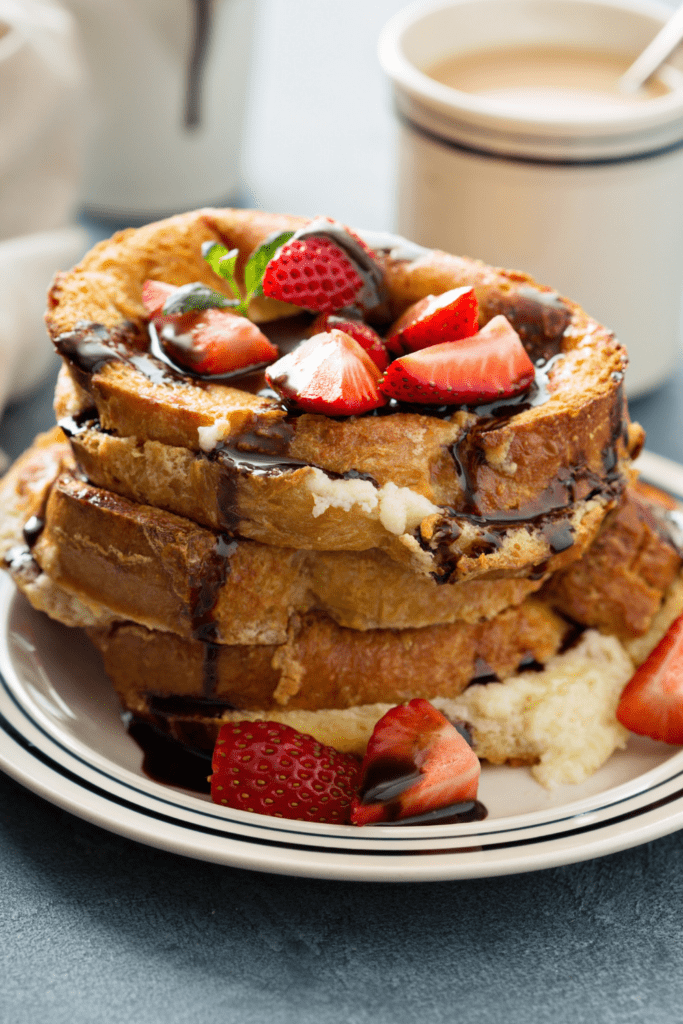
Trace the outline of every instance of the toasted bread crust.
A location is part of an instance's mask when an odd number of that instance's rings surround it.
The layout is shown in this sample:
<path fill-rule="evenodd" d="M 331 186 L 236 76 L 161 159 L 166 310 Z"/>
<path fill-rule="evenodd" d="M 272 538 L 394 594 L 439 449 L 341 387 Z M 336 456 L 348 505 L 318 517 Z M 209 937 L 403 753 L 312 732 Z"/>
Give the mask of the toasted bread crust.
<path fill-rule="evenodd" d="M 392 317 L 420 298 L 463 285 L 475 287 L 482 326 L 500 312 L 510 320 L 539 368 L 535 388 L 517 404 L 441 410 L 407 407 L 384 414 L 334 419 L 306 414 L 295 417 L 253 385 L 200 381 L 169 368 L 151 354 L 141 286 L 148 278 L 179 285 L 198 280 L 224 292 L 226 287 L 201 258 L 201 242 L 215 240 L 239 249 L 238 274 L 251 251 L 271 232 L 301 227 L 304 220 L 249 211 L 205 209 L 113 236 L 52 283 L 45 322 L 64 364 L 55 403 L 75 457 L 52 434 L 0 483 L 4 514 L 0 527 L 5 564 L 32 604 L 63 622 L 88 627 L 125 708 L 168 729 L 183 742 L 210 745 L 221 722 L 235 714 L 345 716 L 420 696 L 471 710 L 488 687 L 469 683 L 508 677 L 529 659 L 546 664 L 566 638 L 567 622 L 555 609 L 625 637 L 643 630 L 682 560 L 622 494 L 632 477 L 630 461 L 642 444 L 642 431 L 628 422 L 623 391 L 624 351 L 615 338 L 574 304 L 522 274 L 442 253 L 388 243 L 375 251 L 385 274 Z M 480 752 L 494 760 L 543 758 L 520 725 L 512 743 L 498 717 L 484 735 L 486 712 L 474 723 Z M 259 298 L 249 312 L 257 323 L 293 315 L 296 309 Z M 22 530 L 31 514 L 45 520 L 43 532 Z"/>
<path fill-rule="evenodd" d="M 666 509 L 640 496 L 635 489 L 629 489 L 618 507 L 607 518 L 587 557 L 554 576 L 546 588 L 546 596 L 558 611 L 581 624 L 596 627 L 603 632 L 628 640 L 646 633 L 661 605 L 666 591 L 677 577 L 683 562 L 683 556 L 672 540 L 672 527 L 666 520 Z"/>
<path fill-rule="evenodd" d="M 206 629 L 205 606 L 212 601 L 213 641 L 246 645 L 284 642 L 292 613 L 320 610 L 348 629 L 413 628 L 459 621 L 474 623 L 490 618 L 539 589 L 543 580 L 513 579 L 469 582 L 457 587 L 441 587 L 428 577 L 418 576 L 380 552 L 302 552 L 242 540 L 231 541 L 186 519 L 127 499 L 87 483 L 68 470 L 71 461 L 70 446 L 53 431 L 48 442 L 14 466 L 4 483 L 2 531 L 6 546 L 29 552 L 22 531 L 28 517 L 39 512 L 44 526 L 29 550 L 32 561 L 58 586 L 89 609 L 81 625 L 92 625 L 91 610 L 98 605 L 108 610 L 110 620 L 130 620 L 189 638 Z M 39 469 L 40 488 L 27 508 L 24 497 Z M 213 580 L 214 594 L 209 593 L 207 580 Z M 69 625 L 79 624 L 71 615 Z"/>
<path fill-rule="evenodd" d="M 512 673 L 527 655 L 545 662 L 559 647 L 568 626 L 545 605 L 530 598 L 516 608 L 510 608 L 489 621 L 475 624 L 461 623 L 397 631 L 391 630 L 355 631 L 339 626 L 327 617 L 313 613 L 292 620 L 286 644 L 261 648 L 221 645 L 211 649 L 207 675 L 207 645 L 129 623 L 90 632 L 125 707 L 138 713 L 151 711 L 148 696 L 165 697 L 176 695 L 206 698 L 245 710 L 343 708 L 382 701 L 397 703 L 413 697 L 457 696 L 477 674 L 477 659 L 481 659 L 502 678 Z"/>
<path fill-rule="evenodd" d="M 240 250 L 241 267 L 249 252 L 272 231 L 302 226 L 302 220 L 247 211 L 204 209 L 121 234 L 95 248 L 72 272 L 58 276 L 50 291 L 46 324 L 76 383 L 85 390 L 103 429 L 121 438 L 134 438 L 211 456 L 220 448 L 265 452 L 301 462 L 327 474 L 368 473 L 380 489 L 388 484 L 404 487 L 441 510 L 452 533 L 453 515 L 490 518 L 493 514 L 514 513 L 519 521 L 534 520 L 547 508 L 566 507 L 570 519 L 582 501 L 601 490 L 609 492 L 602 514 L 612 507 L 627 478 L 630 455 L 641 441 L 637 430 L 629 433 L 622 388 L 626 354 L 615 338 L 572 303 L 524 275 L 426 249 L 406 260 L 398 250 L 379 251 L 394 315 L 419 298 L 465 284 L 473 284 L 480 303 L 482 324 L 501 311 L 514 323 L 532 352 L 548 361 L 545 401 L 501 419 L 484 419 L 463 410 L 447 418 L 411 412 L 337 420 L 304 414 L 291 423 L 280 403 L 228 386 L 149 372 L 149 356 L 142 370 L 137 354 L 145 347 L 147 323 L 140 295 L 145 278 L 179 284 L 199 280 L 220 290 L 226 287 L 201 258 L 201 242 L 215 239 Z M 463 577 L 474 572 L 512 572 L 510 561 L 500 557 L 490 566 L 460 560 L 459 544 L 431 546 L 432 522 L 426 533 L 417 526 L 435 511 L 430 510 L 398 535 L 370 525 L 367 539 L 350 541 L 355 549 L 379 545 L 419 570 Z M 124 339 L 132 359 L 107 359 L 85 369 L 74 356 L 75 335 L 97 337 L 100 323 L 109 339 Z M 252 513 L 240 517 L 235 531 L 269 543 L 300 543 L 274 533 Z M 292 494 L 301 487 L 309 503 L 310 475 L 290 473 L 279 483 Z M 533 572 L 553 554 L 535 544 L 526 571 Z M 284 310 L 265 299 L 253 314 L 261 319 L 281 315 Z M 344 538 L 344 516 L 331 515 L 329 533 Z M 331 543 L 323 537 L 315 546 Z"/>

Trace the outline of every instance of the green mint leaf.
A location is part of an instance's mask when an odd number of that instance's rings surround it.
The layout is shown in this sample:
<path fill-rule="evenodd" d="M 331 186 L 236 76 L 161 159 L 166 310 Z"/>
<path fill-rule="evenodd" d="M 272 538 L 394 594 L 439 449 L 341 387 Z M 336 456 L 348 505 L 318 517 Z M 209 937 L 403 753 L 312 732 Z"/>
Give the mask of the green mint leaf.
<path fill-rule="evenodd" d="M 235 267 L 238 255 L 238 249 L 229 250 L 221 243 L 208 241 L 202 244 L 202 256 L 214 271 L 218 275 L 227 281 L 238 301 L 235 311 L 244 314 L 245 310 L 245 303 L 242 299 L 240 290 L 235 279 Z"/>
<path fill-rule="evenodd" d="M 293 231 L 271 233 L 250 256 L 245 268 L 245 298 L 242 297 L 235 278 L 235 270 L 238 253 L 237 249 L 228 250 L 222 243 L 208 241 L 202 244 L 202 255 L 216 273 L 228 282 L 238 301 L 234 304 L 233 311 L 247 317 L 249 304 L 254 296 L 262 295 L 262 279 L 268 264 L 279 248 L 293 236 Z"/>
<path fill-rule="evenodd" d="M 245 267 L 245 285 L 249 301 L 256 295 L 262 295 L 262 281 L 266 267 L 278 249 L 293 237 L 294 231 L 271 233 L 251 255 Z"/>
<path fill-rule="evenodd" d="M 174 315 L 214 308 L 234 307 L 236 303 L 221 293 L 198 282 L 179 287 L 166 301 L 162 309 L 162 315 Z"/>

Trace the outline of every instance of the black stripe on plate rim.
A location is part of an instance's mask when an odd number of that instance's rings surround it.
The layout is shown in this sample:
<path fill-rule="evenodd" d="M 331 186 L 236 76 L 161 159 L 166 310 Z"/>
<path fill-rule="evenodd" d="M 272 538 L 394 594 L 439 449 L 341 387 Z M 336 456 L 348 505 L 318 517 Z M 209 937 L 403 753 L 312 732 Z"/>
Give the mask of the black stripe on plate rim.
<path fill-rule="evenodd" d="M 470 834 L 461 838 L 479 838 L 483 842 L 467 847 L 448 847 L 430 846 L 423 849 L 381 849 L 326 846 L 277 840 L 264 836 L 255 837 L 186 821 L 150 808 L 143 808 L 131 800 L 121 797 L 85 779 L 53 758 L 30 741 L 0 713 L 0 727 L 13 742 L 53 772 L 102 799 L 138 814 L 195 833 L 213 836 L 235 842 L 323 855 L 412 857 L 418 855 L 448 855 L 473 853 L 484 854 L 488 852 L 532 846 L 586 834 L 636 818 L 670 804 L 683 797 L 683 788 L 637 809 L 624 812 L 608 819 L 583 825 L 563 832 L 559 835 L 529 837 L 495 842 L 486 842 L 486 835 Z M 101 774 L 106 774 L 62 746 L 65 752 Z M 23 710 L 9 690 L 5 678 L 0 674 L 0 681 L 16 706 Z M 679 772 L 651 788 L 653 790 L 683 774 Z M 109 776 L 116 783 L 134 789 L 128 784 Z M 385 842 L 384 837 L 373 836 L 371 841 Z M 237 821 L 220 818 L 228 824 L 238 825 Z M 395 834 L 385 839 L 395 841 L 399 838 Z M 416 841 L 425 842 L 429 837 L 420 836 Z M 40 732 L 46 735 L 41 726 L 33 723 Z M 309 839 L 311 833 L 300 833 Z M 433 837 L 441 841 L 446 837 Z M 26 719 L 32 720 L 24 711 Z M 49 737 L 58 746 L 62 745 Z"/>
<path fill-rule="evenodd" d="M 67 756 L 113 783 L 134 793 L 176 809 L 181 813 L 189 812 L 222 821 L 230 821 L 238 827 L 246 824 L 227 817 L 223 807 L 221 815 L 215 812 L 213 803 L 197 799 L 197 807 L 189 809 L 165 796 L 161 796 L 147 791 L 104 770 L 70 748 L 41 725 L 15 695 L 4 676 L 0 672 L 0 683 L 10 701 L 31 726 Z M 470 838 L 483 837 L 563 824 L 583 817 L 587 814 L 599 813 L 620 805 L 683 776 L 683 768 L 660 782 L 634 793 L 603 804 L 589 811 L 549 818 L 538 824 L 533 823 L 510 826 L 494 833 L 469 831 L 464 834 Z M 264 822 L 249 823 L 249 827 L 270 831 L 282 831 L 278 819 L 255 815 Z M 421 837 L 404 836 L 402 841 L 421 841 Z M 175 792 L 174 787 L 157 784 L 165 792 Z M 299 834 L 310 838 L 310 832 L 302 830 Z M 36 747 L 31 741 L 25 740 L 29 747 Z M 328 838 L 335 839 L 334 833 Z M 387 835 L 386 839 L 395 838 Z"/>
<path fill-rule="evenodd" d="M 226 817 L 226 808 L 221 808 L 222 813 L 216 813 L 213 803 L 197 799 L 197 807 L 189 808 L 172 800 L 167 796 L 161 796 L 143 789 L 102 769 L 66 745 L 56 736 L 43 727 L 29 712 L 28 708 L 20 701 L 0 671 L 0 686 L 21 716 L 51 744 L 63 751 L 66 756 L 80 763 L 89 770 L 102 776 L 116 785 L 149 799 L 176 809 L 183 814 L 187 812 L 222 821 L 229 821 L 236 826 L 245 827 L 245 823 Z M 531 823 L 515 825 L 500 829 L 495 833 L 469 831 L 463 834 L 469 838 L 518 832 L 564 824 L 582 818 L 588 813 L 592 814 L 604 812 L 669 783 L 683 774 L 683 768 L 660 782 L 626 796 L 605 803 L 588 811 L 569 814 L 560 814 L 555 818 L 547 818 L 541 824 Z M 255 829 L 281 832 L 280 819 L 254 815 L 260 820 L 247 826 Z M 156 783 L 158 787 L 166 793 L 175 793 L 175 788 Z M 422 841 L 422 837 L 403 836 L 401 842 Z M 287 834 L 297 834 L 310 838 L 310 832 L 303 830 L 298 833 L 288 828 Z M 25 600 L 15 589 L 14 598 Z M 327 837 L 335 840 L 336 833 Z M 27 740 L 28 747 L 36 746 Z M 386 840 L 393 838 L 387 835 Z"/>
<path fill-rule="evenodd" d="M 445 148 L 496 161 L 543 166 L 570 167 L 591 167 L 623 164 L 653 159 L 675 152 L 683 147 L 683 139 L 655 149 L 631 155 L 589 159 L 584 158 L 568 159 L 558 159 L 534 157 L 512 153 L 501 153 L 495 150 L 482 147 L 471 146 L 458 142 L 419 124 L 395 107 L 396 117 L 405 128 L 426 139 Z"/>

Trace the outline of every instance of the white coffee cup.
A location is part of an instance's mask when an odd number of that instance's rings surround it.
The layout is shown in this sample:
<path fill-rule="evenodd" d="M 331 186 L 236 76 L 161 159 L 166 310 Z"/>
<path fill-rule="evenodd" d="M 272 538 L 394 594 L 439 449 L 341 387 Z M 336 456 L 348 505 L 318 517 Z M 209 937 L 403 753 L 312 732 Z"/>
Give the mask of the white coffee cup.
<path fill-rule="evenodd" d="M 76 208 L 82 163 L 84 85 L 75 24 L 67 12 L 49 0 L 0 0 L 0 240 L 37 232 L 61 229 L 69 224 Z"/>
<path fill-rule="evenodd" d="M 680 345 L 683 257 L 683 53 L 674 57 L 662 78 L 671 90 L 656 98 L 610 110 L 513 113 L 499 100 L 458 90 L 438 82 L 424 71 L 450 55 L 521 44 L 573 46 L 634 55 L 643 49 L 670 15 L 671 9 L 651 0 L 444 0 L 417 4 L 396 15 L 383 29 L 379 49 L 381 63 L 392 81 L 399 123 L 397 230 L 424 245 L 477 257 L 495 265 L 524 270 L 574 300 L 615 332 L 629 349 L 628 392 L 632 398 L 664 383 L 675 365 Z"/>
<path fill-rule="evenodd" d="M 62 0 L 77 20 L 92 86 L 92 110 L 81 202 L 88 212 L 106 219 L 133 223 L 234 198 L 241 182 L 240 157 L 257 4 L 250 0 Z"/>

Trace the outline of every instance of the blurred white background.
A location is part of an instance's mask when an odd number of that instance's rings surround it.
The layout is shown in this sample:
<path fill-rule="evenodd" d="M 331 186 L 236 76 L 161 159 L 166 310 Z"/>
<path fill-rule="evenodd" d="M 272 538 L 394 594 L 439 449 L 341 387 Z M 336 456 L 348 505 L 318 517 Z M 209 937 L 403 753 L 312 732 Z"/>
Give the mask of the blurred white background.
<path fill-rule="evenodd" d="M 389 229 L 393 216 L 393 122 L 390 91 L 377 62 L 377 38 L 385 21 L 408 4 L 400 0 L 261 0 L 254 58 L 251 95 L 244 151 L 244 177 L 258 205 L 265 209 L 314 215 L 323 212 L 359 227 Z"/>

